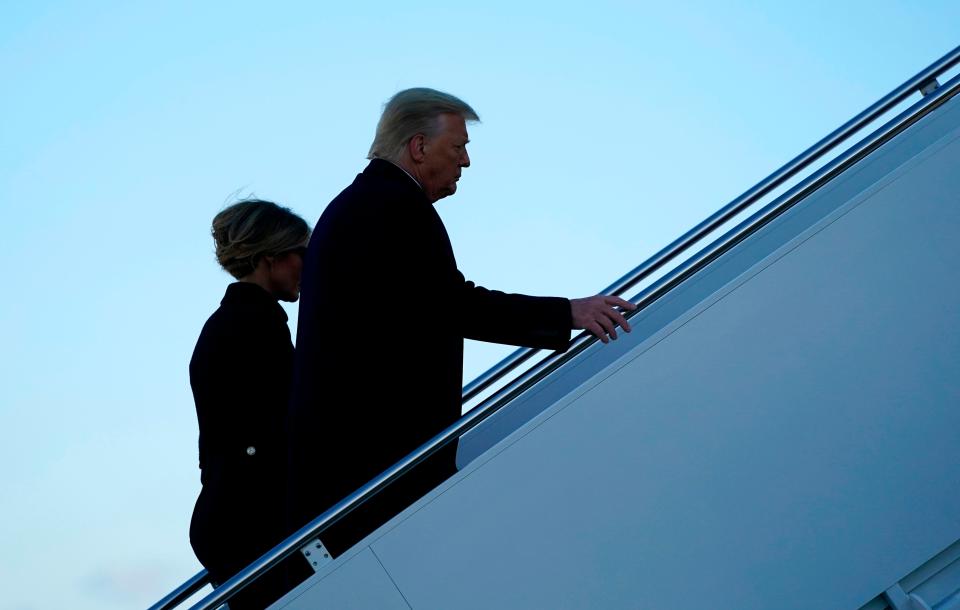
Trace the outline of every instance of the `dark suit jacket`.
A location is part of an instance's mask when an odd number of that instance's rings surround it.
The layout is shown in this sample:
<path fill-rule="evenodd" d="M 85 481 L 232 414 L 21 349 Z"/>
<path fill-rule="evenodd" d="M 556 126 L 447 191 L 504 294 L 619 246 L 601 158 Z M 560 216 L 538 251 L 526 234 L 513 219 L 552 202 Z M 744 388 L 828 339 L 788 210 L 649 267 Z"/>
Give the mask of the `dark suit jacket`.
<path fill-rule="evenodd" d="M 571 324 L 569 300 L 492 292 L 467 281 L 457 268 L 449 238 L 437 212 L 411 177 L 390 162 L 375 159 L 323 212 L 310 242 L 303 274 L 294 381 L 290 409 L 293 485 L 291 496 L 294 519 L 301 525 L 358 488 L 461 417 L 463 338 L 560 350 L 568 346 Z M 396 486 L 376 498 L 363 516 L 357 515 L 323 538 L 329 549 L 339 553 L 455 471 L 455 445 Z"/>
<path fill-rule="evenodd" d="M 281 541 L 287 532 L 284 528 L 284 476 L 287 464 L 285 420 L 293 362 L 293 350 L 285 312 L 271 295 L 253 283 L 231 283 L 217 311 L 208 319 L 199 337 L 190 364 L 190 377 L 199 425 L 199 453 L 202 487 L 191 521 L 190 538 L 197 557 L 216 581 L 221 583 Z M 262 578 L 229 603 L 238 608 L 263 608 L 287 589 L 283 575 L 278 572 L 275 576 Z"/>

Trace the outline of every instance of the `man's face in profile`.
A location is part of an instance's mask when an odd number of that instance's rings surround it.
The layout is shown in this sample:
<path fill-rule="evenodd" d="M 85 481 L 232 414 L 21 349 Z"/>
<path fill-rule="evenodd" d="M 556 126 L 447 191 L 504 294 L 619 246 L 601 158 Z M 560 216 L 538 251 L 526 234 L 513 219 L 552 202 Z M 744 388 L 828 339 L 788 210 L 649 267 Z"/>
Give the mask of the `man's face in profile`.
<path fill-rule="evenodd" d="M 424 154 L 420 174 L 424 190 L 431 203 L 455 193 L 462 168 L 470 166 L 470 160 L 466 148 L 469 139 L 464 119 L 457 114 L 443 114 L 438 117 L 438 131 L 424 140 Z"/>

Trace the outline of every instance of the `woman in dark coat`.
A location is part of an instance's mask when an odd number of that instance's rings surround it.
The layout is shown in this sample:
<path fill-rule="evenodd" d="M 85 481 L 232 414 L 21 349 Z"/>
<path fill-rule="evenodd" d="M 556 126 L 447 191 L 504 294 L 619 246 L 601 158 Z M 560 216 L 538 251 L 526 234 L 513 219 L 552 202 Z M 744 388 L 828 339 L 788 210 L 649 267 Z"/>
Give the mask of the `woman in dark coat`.
<path fill-rule="evenodd" d="M 224 582 L 277 544 L 288 534 L 284 526 L 284 497 L 287 450 L 285 420 L 294 353 L 286 315 L 277 300 L 292 302 L 298 300 L 302 257 L 311 232 L 304 220 L 287 209 L 263 200 L 246 200 L 228 207 L 214 218 L 212 230 L 219 264 L 239 281 L 229 285 L 220 306 L 204 325 L 190 363 L 190 378 L 199 424 L 199 457 L 202 487 L 191 520 L 190 538 L 193 549 L 215 583 Z M 228 602 L 232 610 L 262 609 L 281 596 L 298 577 L 289 578 L 287 569 L 268 572 Z"/>

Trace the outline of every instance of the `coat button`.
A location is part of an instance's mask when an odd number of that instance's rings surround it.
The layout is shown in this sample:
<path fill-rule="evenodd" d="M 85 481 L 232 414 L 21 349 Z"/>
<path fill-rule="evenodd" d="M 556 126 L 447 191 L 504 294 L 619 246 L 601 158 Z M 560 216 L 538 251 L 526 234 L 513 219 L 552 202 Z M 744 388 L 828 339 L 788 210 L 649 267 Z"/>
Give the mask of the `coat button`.
<path fill-rule="evenodd" d="M 246 448 L 246 454 L 249 456 L 254 456 L 256 453 L 256 449 L 254 446 L 250 446 Z"/>

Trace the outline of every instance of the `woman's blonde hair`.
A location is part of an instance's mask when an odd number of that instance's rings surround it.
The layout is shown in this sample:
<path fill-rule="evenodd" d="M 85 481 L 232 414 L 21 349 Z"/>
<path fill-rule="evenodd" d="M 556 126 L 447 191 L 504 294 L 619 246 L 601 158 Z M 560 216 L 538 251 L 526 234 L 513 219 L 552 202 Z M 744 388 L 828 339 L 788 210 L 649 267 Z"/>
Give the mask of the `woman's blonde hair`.
<path fill-rule="evenodd" d="M 212 223 L 212 235 L 215 241 L 217 262 L 235 278 L 241 279 L 254 271 L 260 259 L 266 256 L 275 256 L 287 251 L 306 246 L 310 237 L 310 229 L 305 220 L 289 209 L 268 201 L 257 199 L 246 199 L 230 205 L 215 216 Z"/>
<path fill-rule="evenodd" d="M 406 145 L 416 134 L 434 135 L 437 127 L 437 119 L 440 115 L 449 113 L 459 115 L 466 121 L 480 121 L 477 113 L 466 103 L 452 95 L 429 88 L 411 88 L 396 93 L 385 105 L 377 127 L 375 137 L 368 154 L 368 159 L 381 158 L 395 162 L 399 160 Z"/>

